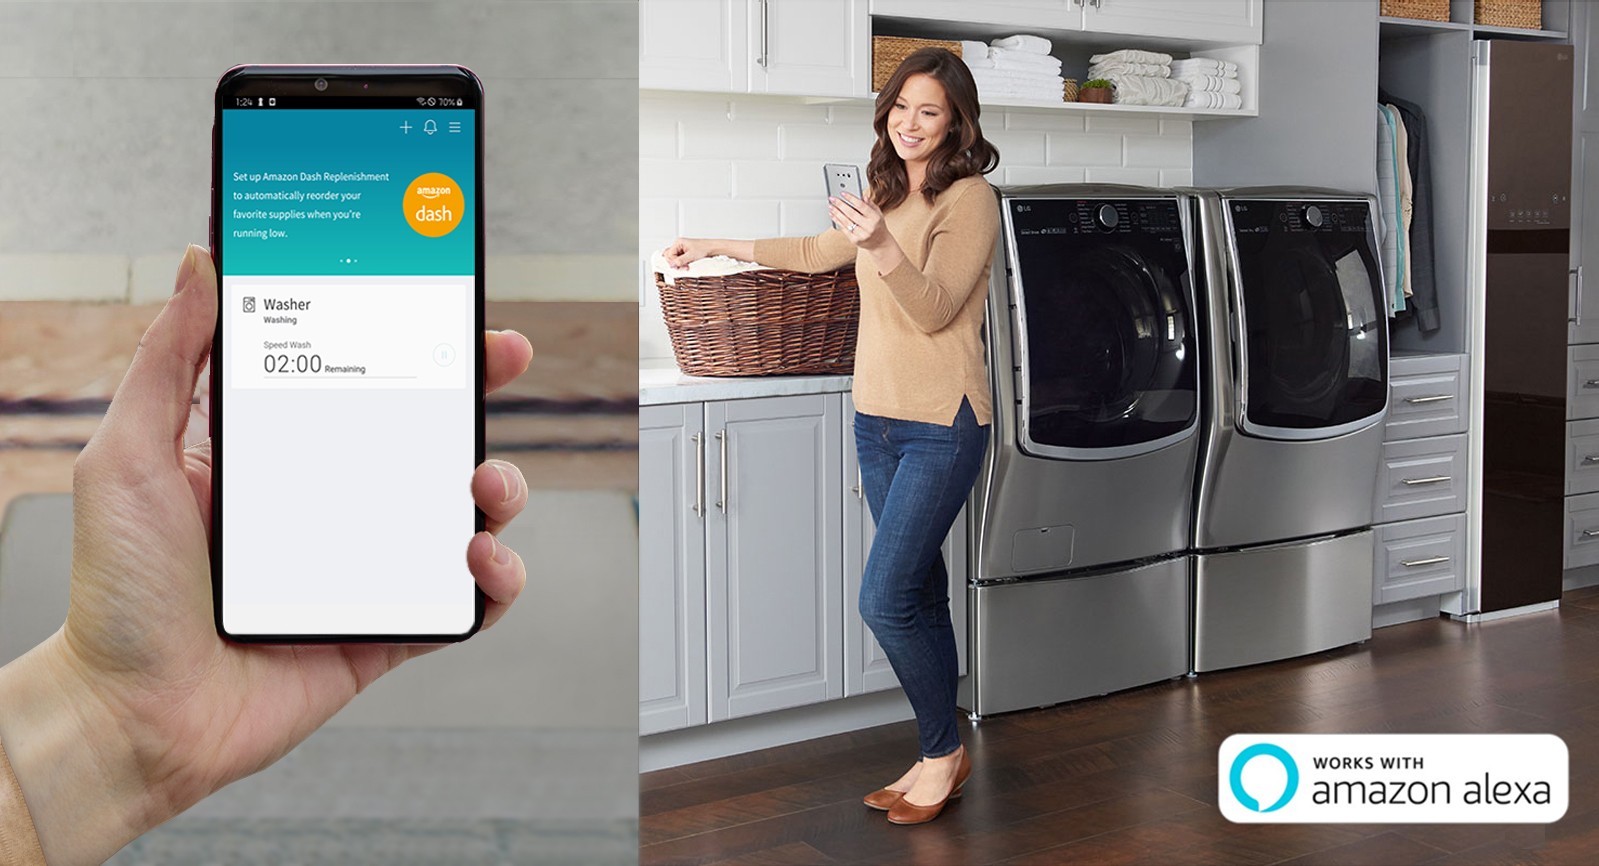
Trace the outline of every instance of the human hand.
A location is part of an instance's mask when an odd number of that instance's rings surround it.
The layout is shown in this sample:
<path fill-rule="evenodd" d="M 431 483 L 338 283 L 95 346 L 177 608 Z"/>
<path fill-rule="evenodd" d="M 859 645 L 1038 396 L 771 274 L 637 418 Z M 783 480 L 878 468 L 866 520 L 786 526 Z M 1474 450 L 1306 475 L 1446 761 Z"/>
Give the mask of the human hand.
<path fill-rule="evenodd" d="M 184 450 L 182 441 L 195 383 L 208 358 L 217 314 L 216 275 L 208 254 L 191 246 L 178 276 L 176 292 L 145 335 L 101 425 L 74 465 L 74 532 L 70 607 L 64 627 L 0 675 L 0 729 L 51 865 L 102 861 L 125 843 L 223 786 L 273 764 L 376 679 L 405 660 L 437 647 L 370 644 L 285 646 L 236 644 L 219 639 L 214 626 L 210 572 L 211 456 L 209 440 Z M 527 485 L 515 465 L 490 460 L 469 480 L 474 500 L 487 517 L 487 531 L 465 540 L 466 564 L 486 596 L 485 629 L 501 617 L 526 583 L 523 561 L 493 536 L 527 503 Z M 518 333 L 485 334 L 486 388 L 491 392 L 522 374 L 531 359 L 531 345 Z M 88 774 L 71 772 L 76 761 L 90 761 Z M 351 508 L 360 507 L 357 491 L 348 491 Z"/>
<path fill-rule="evenodd" d="M 693 262 L 717 254 L 713 240 L 703 239 L 677 238 L 664 249 L 664 256 L 668 265 L 673 268 L 678 269 L 685 268 Z"/>
<path fill-rule="evenodd" d="M 843 192 L 829 198 L 829 212 L 834 222 L 858 248 L 870 251 L 881 248 L 884 241 L 893 239 L 884 225 L 882 211 L 870 202 L 849 192 Z"/>

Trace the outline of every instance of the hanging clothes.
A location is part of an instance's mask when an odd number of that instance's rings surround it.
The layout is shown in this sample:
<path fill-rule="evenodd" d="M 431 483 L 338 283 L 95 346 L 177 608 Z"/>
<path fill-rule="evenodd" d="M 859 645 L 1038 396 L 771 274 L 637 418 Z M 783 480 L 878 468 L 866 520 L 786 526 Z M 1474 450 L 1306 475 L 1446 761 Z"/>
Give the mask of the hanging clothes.
<path fill-rule="evenodd" d="M 1413 209 L 1413 181 L 1408 157 L 1399 161 L 1399 220 L 1407 251 L 1404 267 L 1400 282 L 1407 306 L 1412 295 L 1412 276 L 1414 265 L 1414 237 L 1412 233 Z M 1407 154 L 1408 141 L 1407 128 L 1397 109 L 1392 104 L 1385 104 L 1386 108 L 1395 124 L 1396 147 L 1399 154 Z"/>
<path fill-rule="evenodd" d="M 1406 240 L 1400 216 L 1401 199 L 1399 165 L 1403 160 L 1399 152 L 1396 125 L 1397 115 L 1392 115 L 1383 105 L 1378 105 L 1377 175 L 1382 231 L 1380 238 L 1384 293 L 1387 299 L 1390 316 L 1404 308 L 1404 297 L 1402 289 L 1402 276 L 1405 266 L 1405 254 Z"/>
<path fill-rule="evenodd" d="M 1396 98 L 1384 91 L 1379 91 L 1379 99 L 1397 109 L 1405 125 L 1407 137 L 1406 154 L 1414 190 L 1410 242 L 1412 270 L 1412 296 L 1410 303 L 1418 329 L 1423 333 L 1436 332 L 1441 326 L 1435 270 L 1435 256 L 1433 235 L 1430 163 L 1428 151 L 1426 114 L 1416 104 Z"/>

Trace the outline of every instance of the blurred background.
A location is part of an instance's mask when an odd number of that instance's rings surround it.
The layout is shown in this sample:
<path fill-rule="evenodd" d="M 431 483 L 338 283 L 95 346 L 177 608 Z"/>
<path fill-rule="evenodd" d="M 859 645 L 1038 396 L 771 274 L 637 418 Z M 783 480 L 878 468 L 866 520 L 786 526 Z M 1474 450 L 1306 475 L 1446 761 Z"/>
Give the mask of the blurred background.
<path fill-rule="evenodd" d="M 70 564 L 71 461 L 93 432 L 144 330 L 170 291 L 185 244 L 206 242 L 213 90 L 224 70 L 243 63 L 458 63 L 473 69 L 484 82 L 488 326 L 527 333 L 537 353 L 528 374 L 488 402 L 488 452 L 521 465 L 533 491 L 528 509 L 504 534 L 530 565 L 528 590 L 500 625 L 466 643 L 412 662 L 381 680 L 280 764 L 236 784 L 125 849 L 112 863 L 624 863 L 637 859 L 637 425 L 637 4 L 631 0 L 559 0 L 420 2 L 0 2 L 0 392 L 0 664 L 19 655 L 58 627 L 65 613 Z M 204 438 L 203 394 L 198 395 L 190 439 Z"/>

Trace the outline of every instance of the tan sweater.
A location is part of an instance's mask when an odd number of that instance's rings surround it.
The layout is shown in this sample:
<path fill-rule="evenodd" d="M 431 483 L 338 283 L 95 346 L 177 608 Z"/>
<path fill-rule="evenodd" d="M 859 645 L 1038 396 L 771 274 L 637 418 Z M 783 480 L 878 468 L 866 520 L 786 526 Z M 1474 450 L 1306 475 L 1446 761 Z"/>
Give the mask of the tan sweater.
<path fill-rule="evenodd" d="M 981 175 L 957 180 L 929 206 L 918 192 L 885 214 L 885 224 L 905 254 L 905 261 L 888 274 L 880 274 L 870 253 L 857 249 L 844 232 L 832 228 L 815 237 L 756 240 L 755 260 L 762 265 L 813 273 L 838 269 L 854 261 L 861 290 L 860 317 L 852 396 L 857 410 L 870 415 L 948 425 L 953 424 L 963 397 L 969 399 L 979 424 L 989 424 L 992 410 L 981 330 L 999 218 L 997 197 Z"/>
<path fill-rule="evenodd" d="M 27 804 L 4 751 L 3 744 L 0 744 L 0 866 L 44 866 L 45 862 Z"/>

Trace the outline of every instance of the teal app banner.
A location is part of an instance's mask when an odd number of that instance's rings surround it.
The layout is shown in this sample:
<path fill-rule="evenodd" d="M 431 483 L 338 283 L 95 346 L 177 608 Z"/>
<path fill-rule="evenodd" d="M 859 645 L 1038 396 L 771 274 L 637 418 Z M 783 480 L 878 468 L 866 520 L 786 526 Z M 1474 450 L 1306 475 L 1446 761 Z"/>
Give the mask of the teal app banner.
<path fill-rule="evenodd" d="M 217 231 L 225 275 L 362 276 L 471 276 L 475 269 L 475 112 L 467 110 L 405 109 L 286 109 L 225 109 L 221 139 L 222 183 Z"/>

